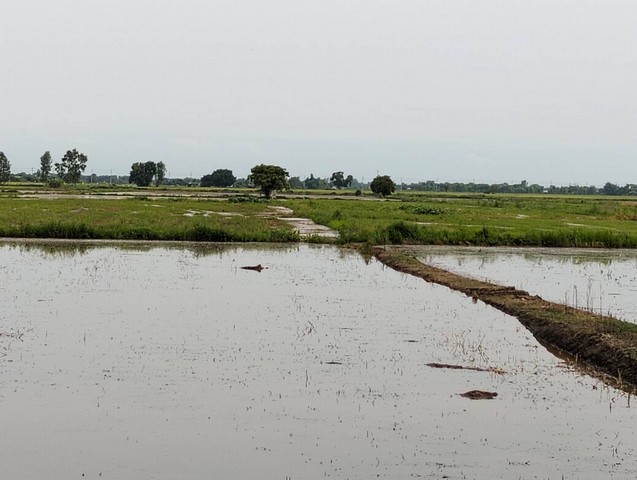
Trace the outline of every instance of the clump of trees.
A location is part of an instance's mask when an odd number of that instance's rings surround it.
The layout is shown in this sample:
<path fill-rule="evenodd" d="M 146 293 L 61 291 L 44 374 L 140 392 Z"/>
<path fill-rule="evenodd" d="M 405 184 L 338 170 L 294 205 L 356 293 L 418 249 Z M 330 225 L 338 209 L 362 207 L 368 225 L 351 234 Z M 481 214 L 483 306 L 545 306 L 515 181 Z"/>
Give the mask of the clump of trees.
<path fill-rule="evenodd" d="M 236 182 L 236 178 L 233 174 L 232 170 L 226 169 L 217 169 L 212 174 L 205 175 L 201 178 L 200 185 L 202 187 L 228 187 L 232 186 Z"/>
<path fill-rule="evenodd" d="M 247 180 L 252 185 L 259 188 L 263 196 L 270 200 L 277 190 L 284 190 L 289 188 L 288 179 L 289 174 L 286 170 L 279 166 L 261 164 L 252 168 Z"/>
<path fill-rule="evenodd" d="M 381 176 L 379 175 L 373 179 L 370 185 L 370 188 L 372 192 L 378 195 L 384 196 L 388 196 L 395 192 L 395 184 L 389 176 L 385 175 Z"/>
<path fill-rule="evenodd" d="M 330 179 L 330 183 L 335 187 L 340 190 L 342 188 L 346 188 L 351 186 L 354 179 L 352 175 L 344 176 L 344 172 L 340 171 L 333 173 Z"/>
<path fill-rule="evenodd" d="M 60 162 L 54 164 L 57 177 L 67 183 L 79 183 L 82 174 L 86 168 L 88 157 L 84 154 L 77 151 L 77 149 L 68 150 L 62 158 Z"/>
<path fill-rule="evenodd" d="M 9 181 L 11 177 L 11 165 L 8 159 L 4 153 L 0 151 L 0 183 L 5 183 Z"/>
<path fill-rule="evenodd" d="M 132 164 L 129 176 L 129 183 L 134 183 L 138 186 L 143 187 L 147 187 L 154 183 L 155 187 L 161 185 L 165 177 L 166 169 L 165 164 L 161 162 L 156 163 L 152 161 L 146 162 L 136 162 Z"/>
<path fill-rule="evenodd" d="M 316 177 L 311 173 L 309 177 L 304 180 L 304 185 L 306 189 L 323 189 L 328 187 L 327 181 L 321 178 Z"/>

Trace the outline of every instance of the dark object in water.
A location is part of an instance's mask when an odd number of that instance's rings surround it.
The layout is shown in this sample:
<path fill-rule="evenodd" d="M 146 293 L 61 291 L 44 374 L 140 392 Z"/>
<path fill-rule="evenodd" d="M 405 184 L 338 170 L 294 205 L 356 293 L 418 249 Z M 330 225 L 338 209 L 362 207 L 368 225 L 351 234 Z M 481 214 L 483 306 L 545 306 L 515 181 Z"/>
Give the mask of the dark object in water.
<path fill-rule="evenodd" d="M 257 272 L 261 272 L 262 270 L 267 268 L 268 267 L 264 267 L 260 264 L 259 264 L 255 266 L 244 266 L 240 267 L 241 269 L 257 271 Z"/>
<path fill-rule="evenodd" d="M 497 392 L 492 392 L 477 390 L 472 390 L 467 392 L 460 394 L 460 396 L 474 400 L 492 399 L 498 396 Z"/>
<path fill-rule="evenodd" d="M 466 366 L 457 365 L 440 363 L 429 363 L 426 365 L 432 368 L 445 369 L 456 369 L 469 370 L 481 372 L 489 372 L 499 374 L 505 374 L 506 372 L 500 368 L 492 367 L 486 368 Z"/>

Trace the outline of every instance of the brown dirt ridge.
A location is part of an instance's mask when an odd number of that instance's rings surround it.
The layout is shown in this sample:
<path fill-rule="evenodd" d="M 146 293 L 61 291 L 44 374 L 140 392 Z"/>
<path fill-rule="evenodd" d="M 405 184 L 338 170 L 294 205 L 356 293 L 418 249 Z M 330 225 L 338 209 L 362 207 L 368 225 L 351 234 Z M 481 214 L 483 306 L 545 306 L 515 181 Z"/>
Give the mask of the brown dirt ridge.
<path fill-rule="evenodd" d="M 393 247 L 374 247 L 373 252 L 374 256 L 385 265 L 398 271 L 420 277 L 426 281 L 446 286 L 492 306 L 518 319 L 540 342 L 557 348 L 573 356 L 577 360 L 616 379 L 620 385 L 627 384 L 637 389 L 637 325 L 609 317 L 547 301 L 537 296 L 532 296 L 528 292 L 465 277 L 434 267 L 422 263 L 399 248 Z"/>

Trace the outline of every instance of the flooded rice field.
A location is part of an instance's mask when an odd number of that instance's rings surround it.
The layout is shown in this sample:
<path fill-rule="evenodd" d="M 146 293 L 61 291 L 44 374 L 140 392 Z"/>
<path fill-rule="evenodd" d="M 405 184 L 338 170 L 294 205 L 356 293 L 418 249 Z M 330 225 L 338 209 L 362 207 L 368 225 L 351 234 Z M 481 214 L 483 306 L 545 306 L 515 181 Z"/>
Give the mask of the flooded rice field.
<path fill-rule="evenodd" d="M 527 249 L 456 247 L 415 247 L 416 256 L 423 262 L 457 273 L 503 285 L 510 285 L 548 300 L 603 314 L 608 314 L 629 322 L 637 323 L 637 250 L 548 249 Z"/>
<path fill-rule="evenodd" d="M 149 248 L 102 246 L 77 249 L 0 243 L 0 461 L 3 479 L 176 479 L 230 478 L 299 479 L 335 478 L 566 479 L 633 478 L 637 467 L 637 413 L 628 395 L 583 374 L 547 351 L 513 318 L 453 291 L 388 269 L 353 252 L 321 246 Z M 459 395 L 475 390 L 498 394 L 492 400 L 475 400 Z M 463 366 L 472 369 L 434 368 L 428 364 Z M 261 272 L 240 267 L 260 265 Z"/>

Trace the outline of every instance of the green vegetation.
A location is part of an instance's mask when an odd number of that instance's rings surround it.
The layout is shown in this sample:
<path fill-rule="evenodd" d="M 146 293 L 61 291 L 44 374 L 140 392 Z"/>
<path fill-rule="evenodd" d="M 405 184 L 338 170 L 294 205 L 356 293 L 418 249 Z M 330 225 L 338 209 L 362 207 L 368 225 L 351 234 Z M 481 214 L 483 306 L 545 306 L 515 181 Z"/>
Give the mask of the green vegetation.
<path fill-rule="evenodd" d="M 344 176 L 344 171 L 335 172 L 331 175 L 330 182 L 331 184 L 338 189 L 347 188 L 351 186 L 354 179 L 352 175 Z"/>
<path fill-rule="evenodd" d="M 341 198 L 332 201 L 324 199 L 290 200 L 285 203 L 299 216 L 306 217 L 340 232 L 342 242 L 349 243 L 386 244 L 421 244 L 452 245 L 580 247 L 637 248 L 637 202 L 627 197 L 586 197 L 564 196 L 441 194 L 397 193 L 392 201 L 365 201 Z"/>
<path fill-rule="evenodd" d="M 273 165 L 267 165 L 261 164 L 252 168 L 248 180 L 250 182 L 256 187 L 260 188 L 261 193 L 269 200 L 277 190 L 284 190 L 289 188 L 288 179 L 289 173 L 281 167 Z"/>
<path fill-rule="evenodd" d="M 38 190 L 51 191 L 48 187 L 12 183 L 0 186 L 0 236 L 38 237 L 190 240 L 206 238 L 231 241 L 298 241 L 299 237 L 290 226 L 276 219 L 274 215 L 260 216 L 273 211 L 270 206 L 285 206 L 294 212 L 288 216 L 305 217 L 339 232 L 341 243 L 458 245 L 637 248 L 637 202 L 630 197 L 533 195 L 491 195 L 397 192 L 390 200 L 374 198 L 368 193 L 358 197 L 331 190 L 318 197 L 304 198 L 287 194 L 276 201 L 261 200 L 253 194 L 248 196 L 245 189 L 207 189 L 197 188 L 114 186 L 103 184 L 60 185 L 55 191 L 56 197 L 18 198 L 25 193 L 38 194 Z M 72 197 L 88 194 L 90 199 Z M 310 241 L 329 241 L 316 237 Z M 114 200 L 125 195 L 129 200 Z M 185 216 L 190 209 L 193 216 Z"/>
<path fill-rule="evenodd" d="M 55 163 L 56 176 L 65 182 L 74 184 L 79 182 L 82 174 L 86 168 L 88 157 L 84 154 L 79 152 L 76 149 L 68 150 L 59 163 Z"/>
<path fill-rule="evenodd" d="M 36 175 L 39 180 L 43 182 L 47 182 L 50 176 L 52 168 L 52 159 L 50 151 L 45 151 L 45 153 L 41 156 L 40 161 L 40 168 Z"/>
<path fill-rule="evenodd" d="M 120 200 L 95 198 L 89 200 L 72 198 L 28 199 L 6 197 L 0 199 L 0 237 L 145 240 L 251 242 L 294 242 L 299 240 L 299 236 L 292 228 L 269 213 L 268 206 L 261 203 L 234 203 L 175 198 L 170 200 L 161 200 L 138 197 Z"/>
<path fill-rule="evenodd" d="M 233 174 L 232 170 L 226 169 L 218 169 L 208 175 L 204 175 L 201 179 L 200 184 L 201 187 L 230 187 L 235 183 L 237 179 Z"/>
<path fill-rule="evenodd" d="M 147 187 L 153 184 L 157 187 L 160 186 L 165 176 L 166 168 L 163 162 L 154 163 L 152 160 L 144 163 L 140 162 L 136 162 L 132 164 L 128 182 L 133 183 L 141 187 Z"/>
<path fill-rule="evenodd" d="M 11 165 L 8 159 L 4 153 L 0 151 L 0 183 L 5 183 L 9 181 L 11 176 Z"/>
<path fill-rule="evenodd" d="M 382 196 L 388 196 L 395 192 L 395 184 L 389 176 L 385 175 L 383 176 L 378 176 L 373 179 L 370 185 L 371 191 L 376 194 Z"/>

